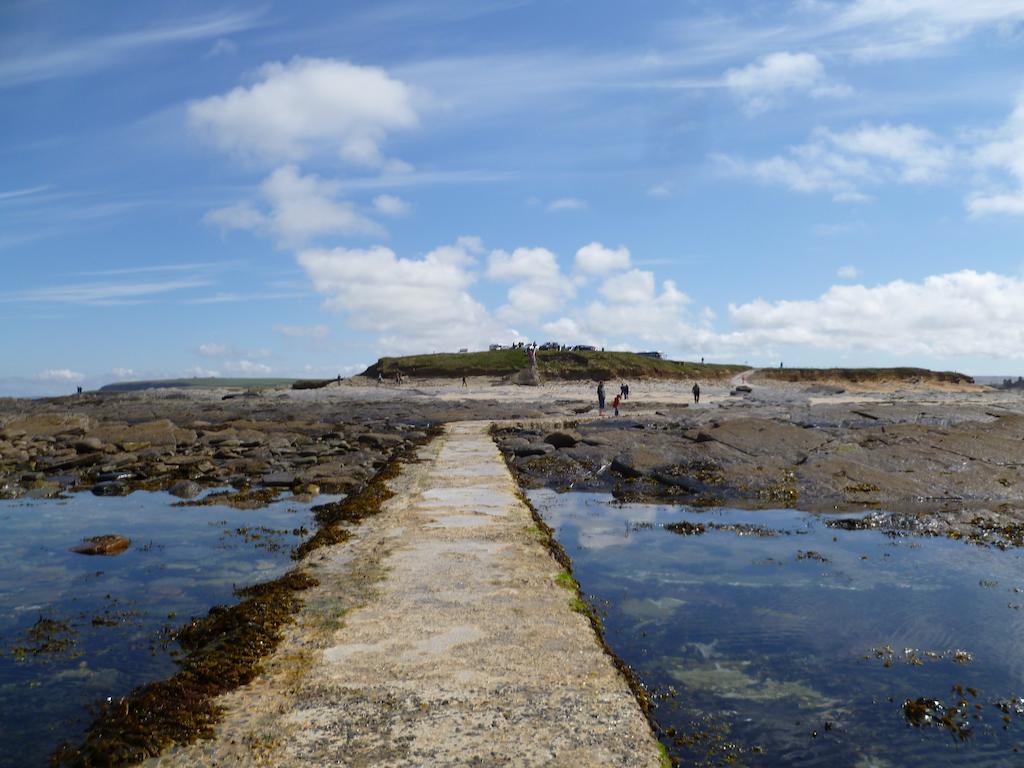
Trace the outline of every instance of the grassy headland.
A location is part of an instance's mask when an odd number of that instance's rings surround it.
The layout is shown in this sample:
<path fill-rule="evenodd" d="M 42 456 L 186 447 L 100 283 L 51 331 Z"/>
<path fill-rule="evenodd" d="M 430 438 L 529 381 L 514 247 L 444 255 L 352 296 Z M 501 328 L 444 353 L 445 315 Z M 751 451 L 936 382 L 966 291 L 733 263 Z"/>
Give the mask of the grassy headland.
<path fill-rule="evenodd" d="M 749 367 L 740 365 L 707 364 L 659 359 L 628 352 L 541 350 L 536 354 L 539 372 L 543 380 L 652 379 L 727 379 Z M 419 378 L 454 378 L 478 376 L 511 376 L 529 366 L 525 349 L 461 353 L 446 353 L 382 358 L 363 373 L 365 377 L 376 378 L 379 373 L 390 380 L 398 370 L 405 376 Z"/>

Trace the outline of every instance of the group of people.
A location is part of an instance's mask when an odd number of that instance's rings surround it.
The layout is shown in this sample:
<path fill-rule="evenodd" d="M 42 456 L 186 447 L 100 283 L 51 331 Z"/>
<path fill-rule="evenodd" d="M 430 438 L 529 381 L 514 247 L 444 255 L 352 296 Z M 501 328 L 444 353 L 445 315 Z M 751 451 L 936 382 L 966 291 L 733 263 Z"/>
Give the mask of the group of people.
<path fill-rule="evenodd" d="M 613 399 L 611 404 L 615 417 L 619 416 L 619 409 L 622 401 L 628 399 L 629 395 L 629 385 L 624 382 L 621 383 L 619 392 Z M 606 393 L 604 381 L 599 381 L 597 388 L 598 407 L 600 416 L 604 415 L 606 404 Z M 695 404 L 699 403 L 701 390 L 698 383 L 694 382 L 691 390 Z"/>

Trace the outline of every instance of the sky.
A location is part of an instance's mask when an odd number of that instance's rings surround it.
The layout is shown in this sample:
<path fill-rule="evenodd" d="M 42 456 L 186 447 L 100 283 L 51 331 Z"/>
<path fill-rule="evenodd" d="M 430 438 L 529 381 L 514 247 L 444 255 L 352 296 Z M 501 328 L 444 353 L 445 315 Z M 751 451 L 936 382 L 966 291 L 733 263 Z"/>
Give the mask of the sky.
<path fill-rule="evenodd" d="M 985 375 L 1016 374 L 1024 362 L 1024 0 L 778 0 L 774 2 L 502 0 L 243 3 L 6 0 L 0 14 L 0 395 L 55 395 L 119 380 L 184 376 L 348 376 L 384 355 L 481 349 L 492 343 L 544 341 L 663 353 L 671 358 L 768 366 L 915 365 Z"/>

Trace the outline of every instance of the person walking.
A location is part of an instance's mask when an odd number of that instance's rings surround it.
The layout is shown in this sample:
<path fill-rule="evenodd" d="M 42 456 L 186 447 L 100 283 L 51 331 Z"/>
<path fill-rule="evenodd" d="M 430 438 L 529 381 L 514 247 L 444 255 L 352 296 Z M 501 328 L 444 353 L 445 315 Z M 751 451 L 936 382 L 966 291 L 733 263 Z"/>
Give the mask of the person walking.
<path fill-rule="evenodd" d="M 699 403 L 700 393 L 700 389 L 699 384 L 695 382 L 692 388 L 692 392 L 695 404 Z"/>
<path fill-rule="evenodd" d="M 619 407 L 621 400 L 621 394 L 615 396 L 612 402 L 613 412 L 614 410 L 614 416 L 619 417 Z"/>
<path fill-rule="evenodd" d="M 605 391 L 604 382 L 600 381 L 597 388 L 597 392 L 599 411 L 599 416 L 603 416 L 604 411 L 605 407 Z"/>
<path fill-rule="evenodd" d="M 462 379 L 461 385 L 463 388 L 467 388 L 468 386 L 467 380 L 465 376 L 463 376 Z"/>

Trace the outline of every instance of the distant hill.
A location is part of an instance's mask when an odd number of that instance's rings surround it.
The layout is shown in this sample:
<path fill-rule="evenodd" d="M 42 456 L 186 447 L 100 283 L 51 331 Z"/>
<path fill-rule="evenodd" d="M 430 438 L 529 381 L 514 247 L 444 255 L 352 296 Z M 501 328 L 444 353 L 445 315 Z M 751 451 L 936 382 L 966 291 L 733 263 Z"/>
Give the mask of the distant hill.
<path fill-rule="evenodd" d="M 958 372 L 940 371 L 910 367 L 892 367 L 886 368 L 774 368 L 760 369 L 750 381 L 765 380 L 795 383 L 837 383 L 867 384 L 889 382 L 900 382 L 910 384 L 940 384 L 957 385 L 974 384 L 974 378 Z"/>
<path fill-rule="evenodd" d="M 127 392 L 154 389 L 179 388 L 207 389 L 212 388 L 234 388 L 257 389 L 276 387 L 290 387 L 300 380 L 292 378 L 231 378 L 205 377 L 203 378 L 189 378 L 119 382 L 106 385 L 100 388 L 99 392 Z"/>
<path fill-rule="evenodd" d="M 707 364 L 659 359 L 630 352 L 540 350 L 537 354 L 538 369 L 542 379 L 549 381 L 565 380 L 662 379 L 726 379 L 750 368 L 742 365 Z M 463 376 L 512 376 L 529 366 L 527 352 L 522 349 L 505 350 L 459 353 L 442 353 L 401 357 L 383 357 L 360 375 L 376 379 L 379 373 L 390 380 L 398 370 L 405 376 L 420 378 L 459 378 Z"/>

